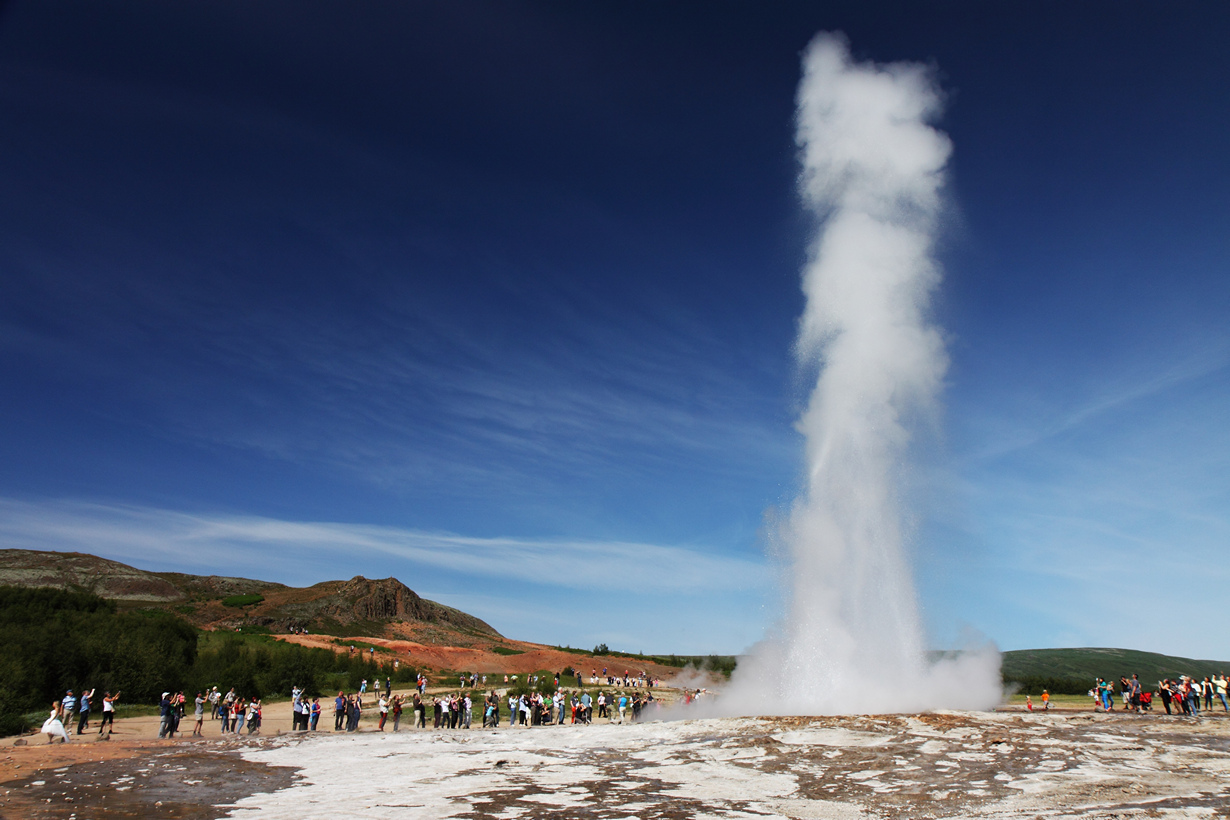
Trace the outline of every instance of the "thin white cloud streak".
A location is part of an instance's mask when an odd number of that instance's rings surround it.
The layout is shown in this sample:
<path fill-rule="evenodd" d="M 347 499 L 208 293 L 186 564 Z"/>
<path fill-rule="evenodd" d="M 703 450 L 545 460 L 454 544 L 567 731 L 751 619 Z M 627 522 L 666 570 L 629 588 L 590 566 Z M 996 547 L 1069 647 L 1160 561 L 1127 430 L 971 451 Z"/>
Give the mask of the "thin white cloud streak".
<path fill-rule="evenodd" d="M 1055 410 L 1049 419 L 1041 423 L 1014 423 L 1004 418 L 984 418 L 981 426 L 1000 429 L 993 442 L 969 456 L 971 461 L 989 461 L 1030 449 L 1115 412 L 1121 412 L 1135 404 L 1207 377 L 1230 366 L 1230 351 L 1225 343 L 1218 343 L 1212 350 L 1178 361 L 1171 362 L 1135 379 L 1121 378 L 1092 391 L 1076 408 L 1066 412 Z"/>
<path fill-rule="evenodd" d="M 5 548 L 87 552 L 134 561 L 155 561 L 187 571 L 190 566 L 210 574 L 236 574 L 242 571 L 265 571 L 305 558 L 326 558 L 343 565 L 356 556 L 389 558 L 473 577 L 492 577 L 549 586 L 587 590 L 621 591 L 633 584 L 639 592 L 692 594 L 767 587 L 769 573 L 763 564 L 688 548 L 629 542 L 551 539 L 483 538 L 392 527 L 324 522 L 298 522 L 250 516 L 202 515 L 150 508 L 69 501 L 39 502 L 0 499 L 0 546 Z"/>
<path fill-rule="evenodd" d="M 388 488 L 433 481 L 465 490 L 515 474 L 519 485 L 568 484 L 574 476 L 632 474 L 682 465 L 733 478 L 789 471 L 791 438 L 780 395 L 765 396 L 762 379 L 779 363 L 756 361 L 735 341 L 667 306 L 647 305 L 637 317 L 562 279 L 547 300 L 531 300 L 514 288 L 507 294 L 509 325 L 496 338 L 465 324 L 463 308 L 440 309 L 421 297 L 419 283 L 456 276 L 459 259 L 480 276 L 496 271 L 515 280 L 523 261 L 497 247 L 465 257 L 429 225 L 387 236 L 377 226 L 356 228 L 344 202 L 399 197 L 421 168 L 392 163 L 330 131 L 262 111 L 196 100 L 189 107 L 150 88 L 90 80 L 90 93 L 75 100 L 87 119 L 102 98 L 113 107 L 157 112 L 159 127 L 177 132 L 204 128 L 211 138 L 281 146 L 309 158 L 343 181 L 341 196 L 322 197 L 312 184 L 279 195 L 294 202 L 306 232 L 345 269 L 359 270 L 377 305 L 357 318 L 331 304 L 246 303 L 245 288 L 224 286 L 233 261 L 167 244 L 121 218 L 86 225 L 90 264 L 77 257 L 76 245 L 12 248 L 10 254 L 30 254 L 31 290 L 58 321 L 39 323 L 40 330 L 0 326 L 0 346 L 90 384 L 103 383 L 136 399 L 152 432 L 172 439 L 215 442 L 293 463 L 337 469 Z M 151 266 L 182 271 L 174 280 L 144 281 L 123 261 L 135 248 Z M 567 220 L 575 208 L 571 192 L 544 203 Z M 43 105 L 33 85 L 6 91 L 27 105 Z M 59 90 L 80 85 L 81 77 L 46 77 Z M 280 196 L 257 184 L 240 199 Z M 549 338 L 523 332 L 528 325 L 552 328 Z M 294 254 L 271 241 L 258 252 Z M 218 196 L 218 180 L 202 180 L 202 190 Z"/>
<path fill-rule="evenodd" d="M 1059 634 L 1067 644 L 1121 646 L 1185 656 L 1230 658 L 1230 642 L 1217 630 L 1174 630 L 1171 614 L 1223 598 L 1230 571 L 1224 559 L 1230 530 L 1225 501 L 1228 496 L 1223 456 L 1230 441 L 1223 422 L 1228 394 L 1222 381 L 1192 376 L 1155 389 L 1122 390 L 1122 401 L 1101 403 L 1102 415 L 1062 437 L 1042 438 L 991 463 L 967 463 L 963 480 L 950 482 L 955 505 L 963 514 L 953 516 L 947 527 L 954 541 L 965 548 L 960 559 L 930 585 L 964 601 L 977 623 L 1009 649 L 1055 645 Z M 1112 615 L 1126 610 L 1142 614 L 1126 630 L 1122 619 Z M 1188 371 L 1213 375 L 1216 366 Z M 1160 385 L 1159 379 L 1147 379 L 1140 385 Z M 977 577 L 978 584 L 966 584 L 963 577 Z"/>

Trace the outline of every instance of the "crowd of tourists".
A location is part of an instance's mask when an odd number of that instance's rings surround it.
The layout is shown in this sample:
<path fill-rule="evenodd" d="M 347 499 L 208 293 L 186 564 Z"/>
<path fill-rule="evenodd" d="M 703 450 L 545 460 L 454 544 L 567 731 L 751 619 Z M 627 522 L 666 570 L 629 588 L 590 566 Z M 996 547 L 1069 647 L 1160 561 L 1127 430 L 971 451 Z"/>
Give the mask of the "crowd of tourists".
<path fill-rule="evenodd" d="M 612 723 L 641 720 L 646 710 L 655 709 L 661 704 L 651 694 L 643 693 L 635 696 L 624 693 L 599 693 L 595 698 L 582 689 L 571 693 L 558 688 L 553 694 L 547 695 L 537 692 L 518 696 L 509 694 L 507 701 L 510 726 L 562 725 L 566 723 L 587 725 L 593 723 L 595 706 L 598 719 L 605 719 Z M 499 727 L 501 699 L 493 690 L 484 703 L 484 727 Z"/>
<path fill-rule="evenodd" d="M 193 728 L 190 736 L 204 737 L 204 715 L 207 708 L 212 720 L 221 722 L 221 734 L 245 734 L 259 734 L 261 730 L 263 705 L 259 698 L 245 699 L 238 696 L 233 688 L 223 695 L 216 686 L 205 692 L 198 692 L 193 700 Z M 180 730 L 181 724 L 186 716 L 188 699 L 182 691 L 177 693 L 163 693 L 159 706 L 159 738 L 173 738 Z"/>
<path fill-rule="evenodd" d="M 1155 688 L 1149 689 L 1143 686 L 1135 674 L 1130 677 L 1122 676 L 1117 683 L 1123 711 L 1141 712 L 1152 711 L 1154 698 L 1160 699 L 1166 713 L 1196 717 L 1202 710 L 1212 712 L 1219 701 L 1224 712 L 1230 712 L 1230 704 L 1227 700 L 1228 679 L 1223 672 L 1200 680 L 1182 674 L 1178 679 L 1164 679 L 1158 682 Z M 1116 683 L 1098 678 L 1089 693 L 1094 699 L 1096 710 L 1109 712 L 1114 710 Z"/>
<path fill-rule="evenodd" d="M 392 677 L 375 681 L 369 698 L 369 682 L 363 679 L 356 693 L 339 692 L 334 700 L 334 732 L 357 732 L 365 711 L 376 710 L 378 731 L 400 731 L 403 713 L 408 710 L 412 728 L 427 728 L 429 710 L 433 729 L 469 729 L 473 725 L 475 708 L 480 709 L 483 727 L 498 727 L 506 716 L 509 727 L 592 723 L 595 717 L 614 723 L 637 721 L 660 704 L 648 690 L 661 684 L 657 680 L 625 672 L 622 676 L 608 675 L 605 668 L 601 679 L 595 669 L 589 678 L 592 686 L 604 678 L 609 686 L 637 690 L 633 693 L 603 691 L 595 696 L 585 690 L 582 675 L 576 672 L 577 690 L 565 690 L 565 680 L 558 674 L 554 676 L 555 691 L 549 695 L 538 692 L 503 697 L 491 689 L 480 705 L 472 690 L 487 683 L 487 675 L 460 675 L 458 692 L 427 696 L 428 677 L 418 674 L 411 695 L 392 694 Z M 260 734 L 263 708 L 260 698 L 241 698 L 233 688 L 223 694 L 216 686 L 189 699 L 184 691 L 163 693 L 159 702 L 159 738 L 175 738 L 192 708 L 192 737 L 203 737 L 206 712 L 212 722 L 219 722 L 221 735 Z M 88 729 L 94 690 L 75 695 L 71 690 L 54 705 L 42 729 L 52 743 L 57 737 L 68 743 L 75 718 L 79 735 Z M 299 686 L 291 691 L 292 731 L 317 731 L 323 708 L 319 697 L 308 698 Z M 101 699 L 102 718 L 98 733 L 111 733 L 118 693 L 106 692 Z M 525 683 L 540 685 L 539 675 L 527 676 Z M 511 685 L 519 685 L 516 675 L 511 676 Z"/>
<path fill-rule="evenodd" d="M 1160 700 L 1167 715 L 1199 716 L 1201 712 L 1212 712 L 1219 702 L 1224 713 L 1230 712 L 1227 692 L 1230 681 L 1223 672 L 1201 679 L 1181 674 L 1177 679 L 1164 678 L 1151 688 L 1144 685 L 1136 674 L 1120 677 L 1117 682 L 1098 677 L 1088 692 L 1096 711 L 1110 712 L 1115 711 L 1116 696 L 1120 699 L 1122 711 L 1140 714 L 1153 711 L 1155 699 Z M 1041 696 L 1041 709 L 1048 710 L 1050 706 L 1050 694 L 1044 689 Z M 1031 696 L 1026 696 L 1026 708 L 1032 712 L 1035 708 Z"/>
<path fill-rule="evenodd" d="M 624 693 L 600 693 L 595 697 L 583 690 L 573 692 L 557 689 L 553 694 L 545 695 L 539 692 L 508 695 L 506 701 L 493 689 L 481 701 L 482 728 L 497 728 L 506 715 L 509 726 L 532 726 L 593 723 L 595 706 L 598 718 L 614 723 L 640 720 L 647 709 L 656 708 L 659 703 L 648 692 L 635 696 Z M 388 726 L 395 732 L 400 730 L 403 713 L 408 710 L 411 728 L 428 728 L 427 713 L 431 711 L 431 729 L 471 729 L 478 700 L 464 689 L 451 693 L 427 697 L 424 680 L 410 695 L 392 695 L 390 686 L 382 693 L 377 689 L 374 703 L 369 701 L 368 707 L 377 710 L 377 731 L 385 731 Z M 335 714 L 334 731 L 357 732 L 365 706 L 363 693 L 348 695 L 340 691 L 334 701 Z"/>

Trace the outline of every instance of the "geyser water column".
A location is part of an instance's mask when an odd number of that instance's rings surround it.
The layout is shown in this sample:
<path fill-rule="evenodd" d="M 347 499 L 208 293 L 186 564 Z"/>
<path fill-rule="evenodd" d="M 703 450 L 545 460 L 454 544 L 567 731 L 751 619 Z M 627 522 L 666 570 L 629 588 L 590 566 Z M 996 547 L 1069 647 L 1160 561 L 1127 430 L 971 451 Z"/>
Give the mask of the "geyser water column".
<path fill-rule="evenodd" d="M 930 71 L 921 65 L 853 63 L 843 37 L 821 33 L 806 49 L 797 101 L 797 140 L 801 153 L 800 191 L 804 204 L 817 218 L 817 230 L 802 277 L 806 304 L 795 351 L 805 372 L 816 372 L 815 386 L 798 427 L 805 437 L 807 474 L 804 487 L 779 533 L 788 554 L 786 617 L 777 635 L 763 643 L 741 664 L 726 702 L 740 712 L 818 714 L 911 711 L 940 707 L 989 708 L 999 697 L 998 656 L 994 651 L 970 652 L 934 664 L 927 660 L 903 531 L 902 487 L 913 427 L 934 417 L 947 361 L 942 334 L 929 320 L 929 303 L 941 275 L 931 256 L 951 142 L 927 123 L 940 111 L 941 97 Z"/>

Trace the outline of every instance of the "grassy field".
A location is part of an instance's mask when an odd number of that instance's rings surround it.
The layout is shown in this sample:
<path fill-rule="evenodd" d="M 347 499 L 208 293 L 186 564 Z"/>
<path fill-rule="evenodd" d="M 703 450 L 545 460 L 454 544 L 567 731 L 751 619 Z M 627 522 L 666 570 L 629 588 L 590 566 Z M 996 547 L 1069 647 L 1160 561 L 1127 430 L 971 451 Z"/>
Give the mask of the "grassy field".
<path fill-rule="evenodd" d="M 1092 711 L 1093 705 L 1092 698 L 1085 695 L 1052 695 L 1050 699 L 1052 708 L 1073 709 L 1087 709 Z M 1018 694 L 1005 699 L 1005 705 L 1024 708 L 1026 704 L 1026 695 Z M 1032 700 L 1035 709 L 1042 709 L 1042 704 L 1041 698 L 1034 696 Z"/>

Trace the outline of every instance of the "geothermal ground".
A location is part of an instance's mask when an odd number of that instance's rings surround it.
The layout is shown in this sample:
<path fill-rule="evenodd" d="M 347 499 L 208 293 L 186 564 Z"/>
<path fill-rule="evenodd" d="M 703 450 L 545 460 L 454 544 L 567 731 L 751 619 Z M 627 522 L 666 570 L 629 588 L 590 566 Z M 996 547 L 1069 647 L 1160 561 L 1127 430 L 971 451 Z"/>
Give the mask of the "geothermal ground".
<path fill-rule="evenodd" d="M 249 741 L 187 741 L 144 748 L 131 757 L 77 762 L 69 768 L 53 757 L 61 747 L 4 750 L 16 756 L 40 751 L 41 768 L 0 784 L 3 817 L 110 818 L 117 817 L 396 818 L 683 818 L 1230 817 L 1230 720 L 1219 714 L 1199 719 L 1073 713 L 954 713 L 868 717 L 717 719 L 640 724 L 518 728 L 275 737 Z"/>

